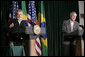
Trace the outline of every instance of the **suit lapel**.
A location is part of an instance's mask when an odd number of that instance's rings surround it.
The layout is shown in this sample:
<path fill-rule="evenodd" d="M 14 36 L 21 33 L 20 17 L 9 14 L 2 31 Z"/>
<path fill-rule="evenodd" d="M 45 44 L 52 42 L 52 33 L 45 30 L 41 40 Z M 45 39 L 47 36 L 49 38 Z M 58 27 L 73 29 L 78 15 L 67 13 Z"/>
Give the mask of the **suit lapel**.
<path fill-rule="evenodd" d="M 16 22 L 17 26 L 19 26 L 19 23 L 17 19 Z"/>
<path fill-rule="evenodd" d="M 76 22 L 74 22 L 73 29 L 74 31 L 76 27 Z"/>
<path fill-rule="evenodd" d="M 23 21 L 21 21 L 20 26 L 22 25 Z"/>
<path fill-rule="evenodd" d="M 70 20 L 68 20 L 68 24 L 67 22 L 69 32 L 71 32 L 71 27 Z"/>

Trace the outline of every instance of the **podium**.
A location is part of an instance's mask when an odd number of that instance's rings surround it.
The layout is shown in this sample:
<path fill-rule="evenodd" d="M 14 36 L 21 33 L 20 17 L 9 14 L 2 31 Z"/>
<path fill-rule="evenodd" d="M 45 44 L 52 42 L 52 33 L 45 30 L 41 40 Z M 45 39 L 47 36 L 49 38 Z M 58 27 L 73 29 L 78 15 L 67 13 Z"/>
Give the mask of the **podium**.
<path fill-rule="evenodd" d="M 73 41 L 76 41 L 75 45 L 74 56 L 83 56 L 84 54 L 84 50 L 83 52 L 84 48 L 84 42 L 82 38 L 83 37 L 76 34 L 72 35 L 64 35 L 64 41 L 70 41 L 71 44 Z"/>
<path fill-rule="evenodd" d="M 26 29 L 25 33 L 29 35 L 29 56 L 37 56 L 35 48 L 35 41 L 40 35 L 45 34 L 45 28 L 42 27 L 38 29 L 41 29 L 36 31 L 40 31 L 40 33 L 39 34 L 35 34 L 34 32 L 34 28 L 33 27 L 29 26 L 31 27 L 27 26 Z M 37 27 L 38 26 L 33 26 L 35 27 L 36 27 L 36 30 L 37 28 Z"/>
<path fill-rule="evenodd" d="M 76 56 L 84 56 L 84 41 L 81 36 L 81 40 L 76 40 Z"/>

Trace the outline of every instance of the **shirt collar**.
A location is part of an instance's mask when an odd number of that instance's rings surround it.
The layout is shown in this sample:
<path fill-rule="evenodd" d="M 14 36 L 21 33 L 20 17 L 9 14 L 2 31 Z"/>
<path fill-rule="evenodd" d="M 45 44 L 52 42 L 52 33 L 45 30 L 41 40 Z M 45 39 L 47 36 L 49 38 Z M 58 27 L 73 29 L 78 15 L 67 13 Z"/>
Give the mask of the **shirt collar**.
<path fill-rule="evenodd" d="M 76 21 L 72 21 L 70 18 L 70 22 L 73 23 Z"/>

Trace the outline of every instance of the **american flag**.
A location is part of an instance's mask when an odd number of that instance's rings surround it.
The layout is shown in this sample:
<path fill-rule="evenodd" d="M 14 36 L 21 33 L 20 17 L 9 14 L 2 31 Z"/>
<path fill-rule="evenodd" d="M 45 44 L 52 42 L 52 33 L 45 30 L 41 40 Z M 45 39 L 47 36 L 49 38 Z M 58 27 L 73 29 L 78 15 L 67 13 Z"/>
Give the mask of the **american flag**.
<path fill-rule="evenodd" d="M 27 13 L 28 22 L 30 22 L 32 21 L 31 18 L 32 20 L 31 15 L 31 1 L 29 1 L 28 8 L 28 15 Z M 29 27 L 31 24 L 29 23 Z"/>
<path fill-rule="evenodd" d="M 36 24 L 38 24 L 37 18 L 35 5 L 35 1 L 29 1 L 28 8 L 28 17 L 30 20 Z M 35 48 L 37 56 L 41 56 L 41 48 L 40 37 L 36 37 L 38 38 L 35 40 Z"/>
<path fill-rule="evenodd" d="M 16 12 L 19 8 L 18 3 L 18 1 L 12 1 L 13 6 L 12 4 L 13 8 L 12 14 L 13 12 L 12 18 L 15 19 L 16 19 Z"/>
<path fill-rule="evenodd" d="M 41 48 L 40 37 L 36 37 L 38 38 L 35 40 L 35 48 L 37 56 L 41 56 Z M 31 1 L 32 5 L 32 22 L 36 23 L 37 24 L 38 24 L 37 20 L 36 11 L 35 5 L 35 1 Z"/>
<path fill-rule="evenodd" d="M 16 19 L 16 12 L 19 8 L 18 3 L 18 1 L 12 1 L 12 5 L 10 7 L 9 18 L 8 22 L 12 20 L 12 19 Z"/>
<path fill-rule="evenodd" d="M 35 5 L 35 1 L 31 1 L 32 5 L 32 22 L 34 22 L 34 24 L 37 20 L 36 11 Z M 38 23 L 36 23 L 36 24 L 37 24 Z"/>

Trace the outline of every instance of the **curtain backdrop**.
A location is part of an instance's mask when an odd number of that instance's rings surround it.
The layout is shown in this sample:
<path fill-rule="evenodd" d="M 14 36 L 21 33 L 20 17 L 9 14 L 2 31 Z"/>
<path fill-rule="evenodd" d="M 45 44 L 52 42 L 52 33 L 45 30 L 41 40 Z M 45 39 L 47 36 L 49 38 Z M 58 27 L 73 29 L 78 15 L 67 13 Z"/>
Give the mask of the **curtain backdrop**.
<path fill-rule="evenodd" d="M 8 17 L 7 18 L 8 14 L 9 10 L 8 11 L 9 1 L 2 1 L 0 2 L 1 6 L 1 15 L 0 22 L 1 20 L 0 25 L 1 25 L 0 28 L 0 55 L 6 55 L 6 50 L 7 52 L 8 48 L 4 48 L 4 46 L 7 46 L 7 42 L 8 40 L 5 35 L 6 35 L 5 32 L 6 34 L 6 29 Z"/>
<path fill-rule="evenodd" d="M 46 13 L 45 11 L 46 15 L 45 13 L 46 17 L 47 31 L 48 45 L 48 55 L 51 56 L 62 56 L 64 52 L 62 48 L 63 47 L 62 44 L 63 40 L 62 33 L 62 26 L 63 20 L 65 20 L 69 19 L 70 12 L 72 11 L 76 11 L 77 13 L 78 14 L 79 13 L 78 6 L 78 1 L 45 1 L 44 4 L 45 2 L 44 6 L 45 4 L 45 9 Z M 79 15 L 77 17 L 77 19 L 75 20 L 79 21 Z"/>

